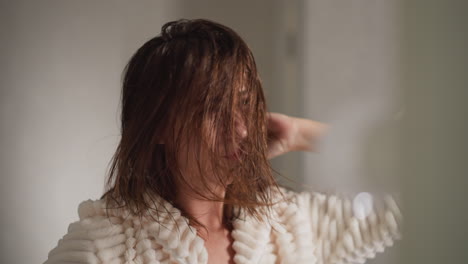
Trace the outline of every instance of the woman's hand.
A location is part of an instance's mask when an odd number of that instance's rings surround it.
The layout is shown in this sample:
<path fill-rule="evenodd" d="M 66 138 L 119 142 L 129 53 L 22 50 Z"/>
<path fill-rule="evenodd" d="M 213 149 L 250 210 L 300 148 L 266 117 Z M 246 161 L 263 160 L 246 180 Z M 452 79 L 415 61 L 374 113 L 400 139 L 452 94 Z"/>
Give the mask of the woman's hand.
<path fill-rule="evenodd" d="M 306 119 L 292 117 L 277 113 L 267 113 L 268 121 L 268 158 L 272 158 L 290 151 L 316 151 L 316 144 L 318 140 L 328 129 L 328 125 L 318 122 Z"/>

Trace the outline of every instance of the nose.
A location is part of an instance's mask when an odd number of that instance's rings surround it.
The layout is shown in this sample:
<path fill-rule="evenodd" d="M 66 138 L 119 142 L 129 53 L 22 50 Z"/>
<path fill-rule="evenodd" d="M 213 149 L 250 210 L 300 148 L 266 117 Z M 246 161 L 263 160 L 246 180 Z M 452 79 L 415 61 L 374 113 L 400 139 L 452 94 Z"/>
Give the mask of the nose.
<path fill-rule="evenodd" d="M 247 129 L 244 123 L 244 122 L 238 120 L 237 122 L 236 120 L 236 131 L 241 140 L 242 139 L 246 138 L 248 134 Z"/>

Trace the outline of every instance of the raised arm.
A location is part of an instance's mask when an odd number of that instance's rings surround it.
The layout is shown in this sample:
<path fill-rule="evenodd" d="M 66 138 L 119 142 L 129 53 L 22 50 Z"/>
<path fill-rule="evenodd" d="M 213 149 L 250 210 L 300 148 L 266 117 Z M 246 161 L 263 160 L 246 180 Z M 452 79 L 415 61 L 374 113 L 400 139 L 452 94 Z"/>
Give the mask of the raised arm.
<path fill-rule="evenodd" d="M 268 157 L 272 158 L 291 151 L 317 151 L 317 144 L 320 138 L 325 134 L 329 127 L 327 124 L 311 120 L 293 117 L 277 113 L 268 113 L 268 134 L 269 140 L 268 151 Z"/>

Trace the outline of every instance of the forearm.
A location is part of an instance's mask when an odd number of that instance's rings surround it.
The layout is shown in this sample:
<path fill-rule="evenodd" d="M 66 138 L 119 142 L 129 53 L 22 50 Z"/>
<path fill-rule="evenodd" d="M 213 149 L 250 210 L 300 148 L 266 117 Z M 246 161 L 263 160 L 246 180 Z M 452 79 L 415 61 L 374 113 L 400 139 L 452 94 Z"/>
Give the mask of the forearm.
<path fill-rule="evenodd" d="M 317 151 L 317 145 L 320 139 L 322 138 L 329 128 L 329 125 L 319 122 L 307 119 L 301 118 L 293 118 L 296 133 L 295 134 L 294 139 L 290 147 L 292 151 Z"/>
<path fill-rule="evenodd" d="M 306 119 L 293 117 L 277 113 L 268 113 L 268 158 L 272 158 L 281 155 L 290 151 L 318 151 L 318 143 L 321 138 L 326 133 L 329 128 L 329 126 L 324 123 Z"/>

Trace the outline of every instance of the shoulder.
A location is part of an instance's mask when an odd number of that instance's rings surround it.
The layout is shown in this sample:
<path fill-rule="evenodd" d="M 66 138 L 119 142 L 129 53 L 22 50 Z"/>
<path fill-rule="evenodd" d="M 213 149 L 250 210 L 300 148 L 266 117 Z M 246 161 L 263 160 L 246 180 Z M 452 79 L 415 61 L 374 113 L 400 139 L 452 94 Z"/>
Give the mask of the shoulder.
<path fill-rule="evenodd" d="M 336 198 L 335 196 L 317 192 L 306 192 L 304 191 L 300 192 L 293 190 L 280 186 L 279 188 L 279 192 L 275 192 L 274 196 L 276 201 L 280 201 L 279 205 L 280 204 L 287 205 L 290 207 L 294 207 L 301 211 L 307 211 L 309 208 L 312 202 L 322 204 L 328 201 L 333 202 Z"/>
<path fill-rule="evenodd" d="M 343 262 L 364 263 L 366 259 L 374 257 L 377 252 L 383 252 L 384 248 L 393 245 L 394 240 L 399 239 L 402 222 L 401 212 L 393 196 L 387 195 L 380 198 L 364 192 L 354 196 L 339 194 L 329 194 L 318 192 L 296 192 L 282 188 L 283 192 L 291 204 L 295 205 L 299 214 L 303 216 L 311 233 L 311 238 L 315 247 L 314 253 L 316 257 L 326 263 Z"/>
<path fill-rule="evenodd" d="M 118 254 L 119 248 L 117 246 L 125 242 L 126 238 L 125 233 L 126 229 L 124 224 L 125 220 L 120 213 L 106 214 L 105 203 L 101 200 L 88 200 L 81 203 L 78 207 L 79 220 L 69 224 L 67 232 L 58 242 L 55 248 L 50 251 L 48 255 L 48 259 L 44 264 L 61 263 L 100 263 L 104 260 L 114 259 Z"/>
<path fill-rule="evenodd" d="M 378 215 L 384 217 L 389 221 L 396 225 L 402 221 L 402 216 L 400 208 L 394 196 L 386 194 L 384 195 L 373 195 L 366 192 L 362 192 L 355 195 L 349 195 L 337 193 L 313 192 L 302 191 L 298 192 L 281 187 L 280 189 L 289 202 L 297 205 L 299 210 L 305 211 L 309 214 L 320 214 L 331 218 L 341 217 L 349 219 L 354 218 L 358 220 L 364 220 Z"/>
<path fill-rule="evenodd" d="M 207 256 L 203 246 L 203 240 L 196 235 L 196 230 L 189 226 L 187 222 L 176 209 L 161 200 L 155 201 L 154 205 L 158 206 L 155 214 L 150 210 L 141 218 L 131 213 L 124 208 L 120 209 L 109 208 L 103 200 L 88 200 L 81 203 L 78 208 L 79 220 L 69 225 L 67 234 L 60 239 L 57 245 L 48 255 L 48 260 L 43 264 L 84 263 L 88 264 L 95 263 L 157 263 L 167 261 L 171 259 L 183 260 L 187 263 L 205 263 Z M 164 211 L 161 206 L 167 206 Z"/>

